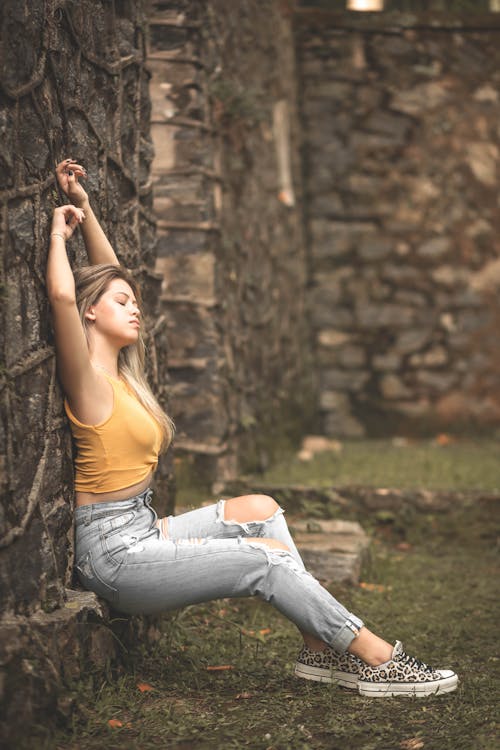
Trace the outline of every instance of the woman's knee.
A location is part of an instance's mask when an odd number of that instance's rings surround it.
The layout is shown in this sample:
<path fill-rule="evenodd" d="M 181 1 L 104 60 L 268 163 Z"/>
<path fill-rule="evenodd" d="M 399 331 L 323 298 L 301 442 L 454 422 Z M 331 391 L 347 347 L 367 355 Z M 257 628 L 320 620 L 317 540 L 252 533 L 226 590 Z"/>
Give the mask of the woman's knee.
<path fill-rule="evenodd" d="M 226 501 L 224 510 L 225 520 L 229 521 L 233 520 L 242 523 L 256 521 L 262 521 L 270 519 L 279 508 L 278 503 L 270 496 L 258 494 L 252 494 L 233 498 Z"/>

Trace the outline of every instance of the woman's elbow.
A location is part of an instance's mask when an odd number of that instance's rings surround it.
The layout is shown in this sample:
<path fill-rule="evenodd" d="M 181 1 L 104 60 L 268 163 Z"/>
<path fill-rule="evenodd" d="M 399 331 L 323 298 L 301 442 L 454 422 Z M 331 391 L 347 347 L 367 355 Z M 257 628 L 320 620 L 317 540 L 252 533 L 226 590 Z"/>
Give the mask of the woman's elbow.
<path fill-rule="evenodd" d="M 52 306 L 72 306 L 76 305 L 76 298 L 74 290 L 49 285 L 47 290 L 49 301 Z"/>

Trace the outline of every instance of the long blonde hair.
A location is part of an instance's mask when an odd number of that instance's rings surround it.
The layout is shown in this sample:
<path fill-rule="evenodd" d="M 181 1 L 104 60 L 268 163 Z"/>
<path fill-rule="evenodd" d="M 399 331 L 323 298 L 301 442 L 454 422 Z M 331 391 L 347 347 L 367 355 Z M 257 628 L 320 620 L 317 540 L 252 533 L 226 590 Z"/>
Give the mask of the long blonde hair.
<path fill-rule="evenodd" d="M 146 379 L 144 370 L 145 356 L 145 348 L 142 332 L 142 322 L 137 342 L 120 349 L 118 361 L 118 370 L 120 375 L 133 391 L 140 402 L 157 422 L 160 426 L 163 434 L 162 449 L 166 449 L 173 438 L 174 426 L 172 421 L 159 404 Z M 76 290 L 76 300 L 82 325 L 88 341 L 89 322 L 85 315 L 89 308 L 96 304 L 113 279 L 122 279 L 131 287 L 140 307 L 141 301 L 140 290 L 135 280 L 127 269 L 121 266 L 109 264 L 98 264 L 75 269 L 74 274 Z"/>

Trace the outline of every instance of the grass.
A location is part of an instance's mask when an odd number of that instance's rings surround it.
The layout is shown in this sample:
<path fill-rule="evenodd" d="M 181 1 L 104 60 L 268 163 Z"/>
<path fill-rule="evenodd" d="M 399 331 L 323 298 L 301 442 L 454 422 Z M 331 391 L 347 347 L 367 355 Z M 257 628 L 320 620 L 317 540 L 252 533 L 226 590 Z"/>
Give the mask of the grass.
<path fill-rule="evenodd" d="M 75 687 L 72 725 L 45 738 L 41 729 L 31 746 L 41 750 L 150 750 L 157 748 L 209 750 L 249 748 L 255 750 L 420 750 L 495 750 L 500 744 L 497 720 L 499 676 L 498 639 L 498 541 L 491 504 L 483 504 L 445 516 L 421 516 L 418 524 L 402 532 L 389 524 L 380 525 L 374 532 L 371 557 L 362 574 L 365 582 L 380 584 L 377 588 L 336 587 L 336 595 L 349 607 L 363 616 L 367 625 L 391 640 L 402 639 L 410 652 L 437 666 L 453 666 L 462 678 L 456 693 L 435 698 L 370 700 L 339 688 L 295 679 L 291 672 L 300 641 L 294 627 L 267 605 L 255 600 L 224 600 L 186 608 L 164 622 L 163 634 L 154 651 L 148 653 L 138 645 L 128 664 L 102 683 L 92 677 Z M 121 726 L 109 727 L 110 718 L 121 722 Z M 138 683 L 154 688 L 141 693 Z M 213 671 L 208 667 L 231 667 Z"/>
<path fill-rule="evenodd" d="M 318 487 L 326 486 L 359 485 L 418 489 L 477 490 L 500 491 L 500 474 L 498 466 L 500 451 L 500 442 L 486 439 L 451 439 L 446 436 L 440 436 L 441 445 L 436 439 L 430 440 L 396 442 L 388 440 L 365 440 L 344 442 L 339 452 L 325 452 L 316 454 L 312 461 L 302 462 L 295 456 L 288 457 L 275 465 L 259 477 L 259 483 L 280 484 L 301 484 Z"/>

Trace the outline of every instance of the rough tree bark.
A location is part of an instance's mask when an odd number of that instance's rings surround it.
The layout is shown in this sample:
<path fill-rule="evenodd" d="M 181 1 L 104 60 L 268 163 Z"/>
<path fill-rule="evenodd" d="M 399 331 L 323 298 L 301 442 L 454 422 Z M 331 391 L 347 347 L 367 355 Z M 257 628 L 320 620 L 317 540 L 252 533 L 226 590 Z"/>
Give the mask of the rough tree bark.
<path fill-rule="evenodd" d="M 99 662 L 110 656 L 110 635 L 96 639 L 96 630 L 80 625 L 107 618 L 93 595 L 72 592 L 72 484 L 71 445 L 55 370 L 51 329 L 44 280 L 49 227 L 53 207 L 61 201 L 54 178 L 54 165 L 65 156 L 77 157 L 89 170 L 88 188 L 96 210 L 122 262 L 138 277 L 144 292 L 152 366 L 150 375 L 162 401 L 165 397 L 165 344 L 154 345 L 163 322 L 154 315 L 160 282 L 153 271 L 155 256 L 155 227 L 151 207 L 148 73 L 145 68 L 145 21 L 142 2 L 91 0 L 5 0 L 1 7 L 0 160 L 1 331 L 0 396 L 0 670 L 0 703 L 7 719 L 4 730 L 21 720 L 26 724 L 41 709 L 55 706 L 58 681 L 78 674 L 78 660 L 91 651 Z M 86 263 L 81 239 L 71 242 L 72 262 Z M 161 465 L 160 478 L 168 477 L 168 465 Z"/>

